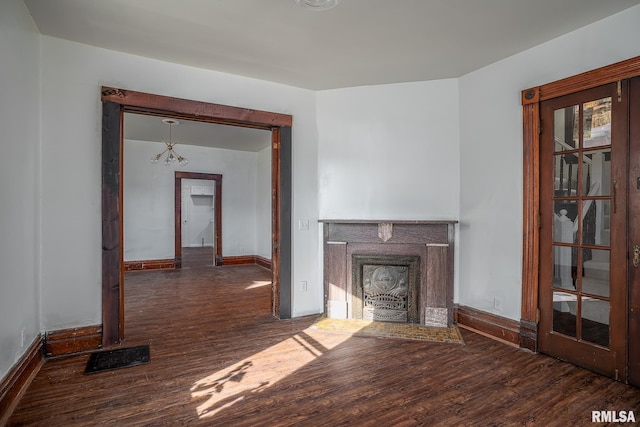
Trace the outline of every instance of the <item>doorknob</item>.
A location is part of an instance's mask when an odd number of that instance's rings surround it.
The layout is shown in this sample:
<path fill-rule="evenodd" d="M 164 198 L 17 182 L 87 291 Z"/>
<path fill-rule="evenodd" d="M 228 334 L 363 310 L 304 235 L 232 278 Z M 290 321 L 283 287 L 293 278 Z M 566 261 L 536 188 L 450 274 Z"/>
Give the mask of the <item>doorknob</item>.
<path fill-rule="evenodd" d="M 633 266 L 637 268 L 640 264 L 640 246 L 636 245 L 635 245 L 633 249 L 633 258 L 632 263 L 633 261 Z"/>

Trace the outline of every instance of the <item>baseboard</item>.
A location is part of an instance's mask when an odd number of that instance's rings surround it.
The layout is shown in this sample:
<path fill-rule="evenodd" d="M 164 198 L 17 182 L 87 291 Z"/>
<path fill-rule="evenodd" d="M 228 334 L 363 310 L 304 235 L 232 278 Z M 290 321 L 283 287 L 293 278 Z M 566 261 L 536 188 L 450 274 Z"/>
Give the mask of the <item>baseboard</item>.
<path fill-rule="evenodd" d="M 514 320 L 472 308 L 458 305 L 454 309 L 454 318 L 458 326 L 465 328 L 516 347 L 520 347 L 520 326 L 519 322 Z"/>
<path fill-rule="evenodd" d="M 521 319 L 520 324 L 520 347 L 534 352 L 538 351 L 537 345 L 538 337 L 538 324 L 535 322 L 529 320 Z"/>
<path fill-rule="evenodd" d="M 229 265 L 250 265 L 256 263 L 256 255 L 244 255 L 242 256 L 229 256 L 223 257 L 222 265 L 228 266 Z"/>
<path fill-rule="evenodd" d="M 124 270 L 127 271 L 156 270 L 159 269 L 176 269 L 176 264 L 175 259 L 158 259 L 156 260 L 151 260 L 129 261 L 124 261 Z"/>
<path fill-rule="evenodd" d="M 44 362 L 43 345 L 43 337 L 39 334 L 21 358 L 7 374 L 0 383 L 0 426 L 6 425 L 9 417 L 27 388 L 42 366 Z"/>
<path fill-rule="evenodd" d="M 55 331 L 47 333 L 45 339 L 45 355 L 48 357 L 54 357 L 78 353 L 95 350 L 102 346 L 102 325 L 96 325 L 94 326 L 89 326 Z"/>
<path fill-rule="evenodd" d="M 266 258 L 261 256 L 256 256 L 256 258 L 255 262 L 257 265 L 270 270 L 272 269 L 272 261 L 270 258 Z"/>
<path fill-rule="evenodd" d="M 260 256 L 254 255 L 243 255 L 241 256 L 228 256 L 222 258 L 222 265 L 226 266 L 233 265 L 257 265 L 264 268 L 271 270 L 272 266 L 271 260 Z"/>

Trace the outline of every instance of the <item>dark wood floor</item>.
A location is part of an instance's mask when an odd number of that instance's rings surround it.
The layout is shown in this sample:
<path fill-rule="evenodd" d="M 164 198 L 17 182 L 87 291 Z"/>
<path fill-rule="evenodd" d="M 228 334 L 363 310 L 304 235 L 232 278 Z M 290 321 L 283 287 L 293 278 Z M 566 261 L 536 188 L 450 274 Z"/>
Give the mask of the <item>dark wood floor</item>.
<path fill-rule="evenodd" d="M 189 268 L 210 267 L 214 265 L 214 247 L 182 247 L 182 268 Z"/>
<path fill-rule="evenodd" d="M 532 354 L 463 330 L 464 345 L 353 337 L 309 330 L 316 316 L 281 321 L 270 317 L 270 272 L 257 266 L 193 267 L 180 271 L 128 272 L 125 280 L 127 345 L 151 344 L 151 364 L 90 375 L 83 374 L 88 354 L 46 362 L 11 417 L 9 425 L 75 426 L 102 425 L 329 426 L 535 425 L 540 426 L 590 425 L 592 410 L 632 411 L 640 417 L 640 390 L 546 356 Z"/>

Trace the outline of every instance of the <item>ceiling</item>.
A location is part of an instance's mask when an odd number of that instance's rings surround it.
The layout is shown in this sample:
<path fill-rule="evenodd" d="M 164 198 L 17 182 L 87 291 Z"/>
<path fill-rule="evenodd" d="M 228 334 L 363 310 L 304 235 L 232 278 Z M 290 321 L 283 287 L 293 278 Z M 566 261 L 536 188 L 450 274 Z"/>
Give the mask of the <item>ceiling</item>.
<path fill-rule="evenodd" d="M 312 11 L 301 8 L 291 0 L 24 0 L 42 34 L 118 51 L 315 90 L 376 84 L 455 78 L 640 3 L 640 0 L 344 0 L 335 8 L 325 11 Z"/>
<path fill-rule="evenodd" d="M 270 146 L 271 142 L 271 131 L 264 130 L 183 120 L 178 120 L 178 125 L 174 125 L 172 131 L 172 142 L 177 143 L 176 151 L 180 145 L 190 145 L 255 152 L 260 151 Z M 162 122 L 163 117 L 150 116 L 131 113 L 126 113 L 124 123 L 124 137 L 129 140 L 148 141 L 156 142 L 169 141 L 169 125 Z"/>
<path fill-rule="evenodd" d="M 343 0 L 336 7 L 325 11 L 305 10 L 292 0 L 24 0 L 41 34 L 99 47 L 192 66 L 314 90 L 450 78 L 455 78 L 638 4 L 640 0 Z M 175 130 L 173 138 L 184 144 L 212 146 L 257 151 L 270 144 L 270 132 L 183 121 Z M 167 126 L 156 117 L 129 115 L 125 125 L 125 138 L 158 141 L 167 137 Z"/>

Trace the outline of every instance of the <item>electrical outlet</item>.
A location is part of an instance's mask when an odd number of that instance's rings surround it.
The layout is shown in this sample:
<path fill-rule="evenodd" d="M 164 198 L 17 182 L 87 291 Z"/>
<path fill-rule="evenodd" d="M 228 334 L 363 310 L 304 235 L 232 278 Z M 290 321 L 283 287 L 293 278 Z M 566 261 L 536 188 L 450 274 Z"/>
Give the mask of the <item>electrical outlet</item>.
<path fill-rule="evenodd" d="M 309 230 L 309 220 L 307 219 L 305 220 L 299 220 L 299 230 Z"/>
<path fill-rule="evenodd" d="M 308 282 L 306 281 L 300 281 L 300 287 L 303 292 L 307 292 L 308 290 Z"/>
<path fill-rule="evenodd" d="M 498 297 L 494 297 L 494 309 L 497 311 L 502 311 L 503 305 L 502 298 Z"/>
<path fill-rule="evenodd" d="M 22 329 L 21 334 L 21 347 L 24 347 L 25 345 L 25 331 L 26 330 Z"/>

